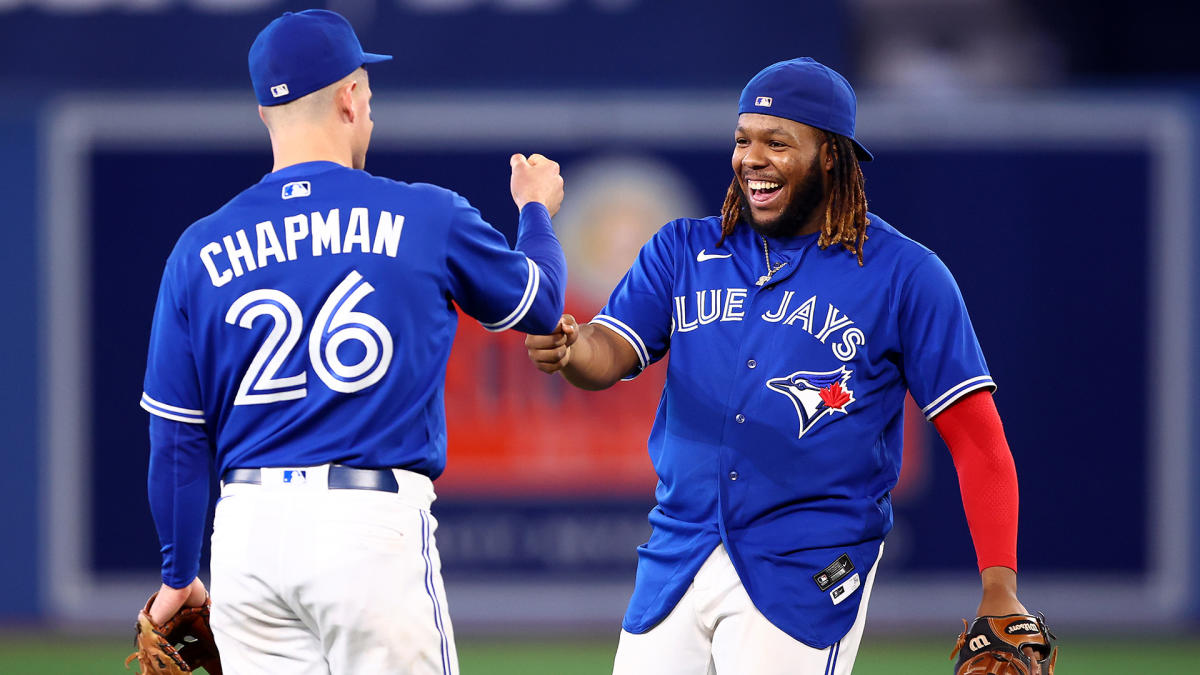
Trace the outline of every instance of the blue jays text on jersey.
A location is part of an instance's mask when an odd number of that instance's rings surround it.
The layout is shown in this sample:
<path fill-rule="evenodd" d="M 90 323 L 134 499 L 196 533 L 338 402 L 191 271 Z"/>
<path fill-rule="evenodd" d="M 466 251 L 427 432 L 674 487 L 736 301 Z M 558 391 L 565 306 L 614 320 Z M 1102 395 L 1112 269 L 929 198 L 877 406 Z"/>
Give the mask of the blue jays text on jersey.
<path fill-rule="evenodd" d="M 833 334 L 840 334 L 840 338 L 831 343 L 831 348 L 839 360 L 848 361 L 854 358 L 858 347 L 864 343 L 866 337 L 860 328 L 853 327 L 854 321 L 832 304 L 828 304 L 823 323 L 815 325 L 817 311 L 817 295 L 812 295 L 806 300 L 793 302 L 796 291 L 790 290 L 783 292 L 779 305 L 775 310 L 763 313 L 761 317 L 764 321 L 798 326 L 825 344 Z M 708 289 L 695 291 L 694 298 L 687 296 L 674 297 L 673 332 L 689 332 L 716 321 L 742 321 L 745 317 L 744 305 L 749 290 L 745 288 L 729 288 L 725 289 Z"/>
<path fill-rule="evenodd" d="M 785 263 L 766 283 L 756 284 L 766 273 L 762 239 L 750 226 L 738 226 L 719 248 L 720 218 L 675 220 L 664 227 L 647 243 L 594 322 L 614 331 L 632 345 L 640 363 L 630 377 L 671 351 L 665 387 L 647 447 L 659 479 L 650 540 L 640 548 L 637 581 L 623 627 L 633 633 L 646 632 L 671 611 L 712 549 L 723 542 L 752 601 L 770 621 L 798 640 L 821 649 L 839 640 L 854 622 L 859 603 L 857 573 L 830 589 L 828 567 L 846 555 L 844 569 L 869 572 L 892 522 L 889 493 L 899 477 L 904 397 L 908 389 L 930 418 L 972 390 L 994 387 L 955 281 L 937 257 L 872 214 L 864 266 L 839 246 L 817 247 L 817 234 L 768 240 L 773 264 Z"/>
<path fill-rule="evenodd" d="M 551 333 L 562 311 L 566 268 L 545 207 L 535 202 L 522 208 L 516 251 L 459 194 L 431 185 L 401 183 L 328 162 L 307 162 L 275 171 L 181 234 L 164 270 L 152 328 L 142 404 L 152 414 L 151 435 L 166 420 L 202 430 L 202 439 L 216 449 L 215 465 L 221 476 L 231 468 L 298 467 L 335 463 L 364 468 L 401 468 L 436 478 L 445 466 L 446 435 L 443 396 L 445 366 L 458 322 L 454 304 L 489 329 Z M 159 534 L 164 543 L 164 570 L 185 584 L 194 576 L 201 536 Z M 169 496 L 154 493 L 173 489 L 151 484 L 151 506 Z M 192 472 L 207 476 L 210 468 L 190 465 L 168 475 Z M 151 461 L 184 461 L 178 450 L 172 458 L 151 456 Z"/>

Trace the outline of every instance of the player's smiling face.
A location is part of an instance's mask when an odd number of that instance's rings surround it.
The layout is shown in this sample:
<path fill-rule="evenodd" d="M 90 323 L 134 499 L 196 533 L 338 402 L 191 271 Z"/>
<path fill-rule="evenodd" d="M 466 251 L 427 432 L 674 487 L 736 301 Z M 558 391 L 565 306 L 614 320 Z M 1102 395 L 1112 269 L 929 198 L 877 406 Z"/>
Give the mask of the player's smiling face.
<path fill-rule="evenodd" d="M 744 113 L 739 116 L 732 162 L 732 167 L 742 192 L 744 216 L 756 230 L 770 236 L 786 236 L 813 232 L 818 225 L 819 208 L 826 198 L 828 173 L 832 168 L 832 158 L 827 149 L 823 132 L 807 125 L 778 117 L 755 113 Z"/>

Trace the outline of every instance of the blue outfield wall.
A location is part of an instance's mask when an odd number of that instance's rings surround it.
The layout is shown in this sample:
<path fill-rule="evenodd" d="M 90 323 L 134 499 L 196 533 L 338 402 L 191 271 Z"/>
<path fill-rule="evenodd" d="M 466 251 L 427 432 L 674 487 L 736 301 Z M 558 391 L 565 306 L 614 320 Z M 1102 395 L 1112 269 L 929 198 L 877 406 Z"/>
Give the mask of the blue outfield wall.
<path fill-rule="evenodd" d="M 238 92 L 238 118 L 249 118 L 253 133 L 157 136 L 135 133 L 87 147 L 68 147 L 78 129 L 121 120 L 76 119 L 59 151 L 82 153 L 68 176 L 45 174 L 52 105 L 7 98 L 0 106 L 0 183 L 8 234 L 0 264 L 11 297 L 0 343 L 8 381 L 0 411 L 1 475 L 0 622 L 69 616 L 85 619 L 48 591 L 55 580 L 88 611 L 108 605 L 122 621 L 156 581 L 157 548 L 145 498 L 146 416 L 137 406 L 149 319 L 162 261 L 178 230 L 262 174 L 270 160 L 247 86 L 245 52 L 256 31 L 279 12 L 309 7 L 305 0 L 234 0 L 224 3 L 82 0 L 66 13 L 52 0 L 29 0 L 0 9 L 0 59 L 17 66 L 0 73 L 5 90 L 55 96 L 71 91 L 137 91 L 129 114 L 153 128 L 164 122 L 138 110 L 171 96 L 195 94 L 195 108 L 210 104 L 210 90 Z M 873 210 L 944 257 L 958 278 L 1000 388 L 997 396 L 1022 477 L 1021 583 L 1042 573 L 1056 589 L 1088 571 L 1123 580 L 1157 574 L 1191 579 L 1154 588 L 1185 590 L 1191 617 L 1200 622 L 1200 489 L 1200 439 L 1195 420 L 1184 424 L 1187 456 L 1157 465 L 1157 428 L 1172 424 L 1154 409 L 1164 381 L 1189 398 L 1180 416 L 1200 413 L 1200 345 L 1159 340 L 1172 315 L 1153 307 L 1162 288 L 1153 266 L 1164 257 L 1148 226 L 1178 163 L 1160 162 L 1161 150 L 1134 143 L 1044 144 L 1020 133 L 967 148 L 949 135 L 941 145 L 882 136 L 864 105 L 859 129 L 880 160 L 865 169 Z M 859 82 L 848 37 L 855 27 L 846 2 L 777 2 L 771 16 L 789 37 L 747 47 L 735 6 L 713 0 L 396 0 L 340 3 L 369 50 L 396 54 L 396 61 L 372 70 L 378 128 L 369 169 L 405 180 L 429 180 L 461 190 L 485 214 L 509 212 L 506 153 L 545 150 L 564 163 L 569 201 L 580 194 L 570 172 L 591 157 L 615 153 L 654 155 L 692 186 L 707 212 L 715 212 L 729 178 L 727 108 L 748 76 L 772 60 L 812 54 Z M 530 490 L 506 500 L 449 488 L 437 505 L 448 584 L 500 570 L 533 580 L 632 579 L 630 541 L 644 535 L 647 494 L 617 493 L 612 500 L 556 500 Z M 872 617 L 885 614 L 895 576 L 971 573 L 973 558 L 948 456 L 928 427 L 922 488 L 898 497 L 896 530 L 890 541 Z M 621 105 L 542 119 L 545 128 L 522 126 L 526 110 L 508 120 L 510 132 L 478 127 L 481 110 L 461 105 L 446 118 L 387 120 L 439 98 L 484 91 L 476 102 L 518 106 L 533 97 L 546 109 L 581 93 L 628 92 Z M 1196 232 L 1200 185 L 1200 90 L 1180 96 L 1148 89 L 1135 97 L 1163 101 L 1187 119 L 1190 173 L 1187 206 L 1174 205 L 1168 217 L 1191 233 L 1187 270 L 1192 337 L 1200 332 L 1200 237 Z M 713 129 L 668 102 L 677 87 L 719 93 Z M 49 322 L 44 297 L 63 278 L 80 286 L 69 321 Z M 74 220 L 59 248 L 90 239 L 77 258 L 44 249 L 51 210 Z M 1191 531 L 1170 530 L 1155 488 L 1170 486 L 1172 508 L 1190 514 Z M 658 105 L 670 122 L 616 133 L 626 116 Z M 1152 353 L 1164 344 L 1191 360 L 1183 376 Z M 54 362 L 64 381 L 47 376 L 51 347 L 65 342 L 79 354 Z M 1160 564 L 1186 547 L 1192 570 Z M 53 258 L 63 266 L 51 277 L 39 264 Z M 47 325 L 83 326 L 44 336 Z"/>
<path fill-rule="evenodd" d="M 0 471 L 0 542 L 4 543 L 0 561 L 0 620 L 25 620 L 37 616 L 40 608 L 38 563 L 39 531 L 37 492 L 39 465 L 37 460 L 38 386 L 38 237 L 37 178 L 40 163 L 36 144 L 36 107 L 0 106 L 0 190 L 4 215 L 4 245 L 0 247 L 0 287 L 7 288 L 5 329 L 0 331 L 0 352 L 3 356 L 6 385 L 0 391 L 0 446 L 3 450 L 3 467 Z"/>
<path fill-rule="evenodd" d="M 1060 148 L 1050 151 L 997 147 L 964 151 L 952 145 L 916 150 L 894 139 L 871 146 L 885 158 L 867 171 L 873 210 L 940 253 L 959 279 L 1001 388 L 998 398 L 1023 475 L 1022 558 L 1029 573 L 1086 572 L 1089 560 L 1102 573 L 1134 576 L 1147 569 L 1154 513 L 1146 490 L 1120 490 L 1123 480 L 1145 485 L 1152 469 L 1136 453 L 1154 420 L 1138 393 L 1153 376 L 1140 356 L 1153 347 L 1149 327 L 1139 324 L 1152 284 L 1138 272 L 1150 244 L 1139 224 L 1114 227 L 1092 238 L 1084 216 L 1104 222 L 1141 223 L 1162 178 L 1145 151 L 1127 147 Z M 87 476 L 87 566 L 98 575 L 132 572 L 153 582 L 156 549 L 144 494 L 145 419 L 136 406 L 147 324 L 162 259 L 176 232 L 188 222 L 261 174 L 267 161 L 262 137 L 255 143 L 200 150 L 136 142 L 126 147 L 108 140 L 86 154 L 93 188 L 87 204 L 91 267 L 85 312 L 96 308 L 95 334 L 86 338 L 98 384 L 86 394 L 95 415 L 88 453 L 96 462 Z M 39 251 L 39 137 L 32 115 L 0 111 L 0 181 L 8 198 L 9 245 L 0 250 L 9 285 L 18 289 L 3 342 L 10 380 L 0 418 L 8 460 L 0 476 L 0 502 L 8 513 L 0 530 L 8 550 L 0 563 L 0 620 L 35 618 L 47 610 L 39 597 L 40 531 L 70 523 L 38 523 L 40 353 L 37 262 L 53 252 Z M 507 200 L 504 162 L 473 177 L 434 148 L 405 149 L 394 144 L 375 151 L 371 168 L 387 175 L 466 185 L 463 191 L 486 213 L 503 212 Z M 971 566 L 965 527 L 945 456 L 932 465 L 936 490 L 908 507 L 909 523 L 928 526 L 954 511 L 954 551 L 896 546 L 897 572 L 934 573 Z M 503 568 L 537 577 L 553 570 L 528 564 L 543 553 L 528 550 L 516 558 L 470 557 L 472 543 L 450 531 L 472 532 L 473 500 L 445 501 L 447 579 Z M 723 135 L 708 148 L 655 148 L 658 158 L 678 168 L 703 194 L 708 211 L 728 180 Z M 562 567 L 569 577 L 628 578 L 630 559 L 622 551 Z M 1043 276 L 1009 274 L 1010 288 L 989 288 L 986 264 L 1002 275 L 1006 265 L 1051 270 L 1065 256 L 1050 289 L 1034 285 Z M 1101 368 L 1134 390 L 1131 398 L 1058 380 L 1087 378 Z M 610 507 L 619 534 L 641 527 L 645 506 L 639 502 Z M 546 144 L 565 169 L 607 144 Z M 1192 561 L 1200 561 L 1200 496 L 1190 492 Z M 1113 326 L 1103 334 L 1075 335 L 1064 327 L 1071 321 L 1103 325 L 1107 307 L 1113 308 Z M 1193 182 L 1200 160 L 1200 120 L 1188 106 Z M 1029 365 L 1066 352 L 1073 354 L 1069 372 Z M 1200 481 L 1200 445 L 1192 425 L 1190 486 Z M 1059 428 L 1051 440 L 1042 435 L 1054 416 L 1067 418 L 1081 442 Z M 960 218 L 926 215 L 946 206 L 945 182 L 971 195 L 950 195 L 948 205 Z M 1191 617 L 1200 620 L 1200 592 L 1194 579 L 1189 588 Z M 522 519 L 541 517 L 533 501 L 509 509 Z M 1195 305 L 1200 269 L 1191 264 L 1190 297 Z M 188 178 L 189 190 L 173 193 L 171 174 Z M 499 149 L 476 149 L 473 159 L 505 156 Z M 1191 386 L 1191 411 L 1200 410 L 1200 388 Z M 1192 235 L 1192 260 L 1200 260 L 1200 237 Z M 1192 308 L 1193 336 L 1200 335 L 1200 314 Z M 1200 382 L 1200 359 L 1192 358 L 1193 382 Z M 1048 336 L 1028 329 L 1057 325 Z M 1195 208 L 1184 215 L 1194 231 Z M 1028 216 L 1049 215 L 1053 226 Z M 146 296 L 131 308 L 130 294 Z M 1189 195 L 1194 208 L 1199 180 Z M 1059 387 L 1079 396 L 1062 398 Z M 1069 571 L 1055 565 L 1070 559 Z"/>
<path fill-rule="evenodd" d="M 1000 388 L 998 399 L 1023 477 L 1022 564 L 1028 580 L 1066 574 L 1138 579 L 1158 573 L 1160 510 L 1152 445 L 1155 434 L 1154 385 L 1164 373 L 1154 355 L 1171 315 L 1158 313 L 1153 295 L 1163 252 L 1158 232 L 1189 233 L 1191 212 L 1172 201 L 1175 217 L 1163 230 L 1162 179 L 1164 144 L 1155 133 L 1126 134 L 1125 111 L 1104 98 L 1040 109 L 1040 123 L 1053 124 L 1045 112 L 1062 112 L 1082 120 L 1106 107 L 1107 129 L 1089 136 L 971 120 L 960 137 L 930 134 L 878 111 L 904 112 L 879 104 L 863 117 L 880 160 L 866 168 L 873 210 L 939 253 L 956 273 Z M 264 137 L 255 120 L 246 134 L 231 127 L 250 117 L 239 103 L 227 122 L 207 120 L 193 142 L 161 126 L 172 120 L 138 104 L 126 111 L 147 115 L 116 135 L 110 122 L 94 128 L 110 130 L 78 147 L 88 189 L 73 193 L 81 208 L 76 234 L 91 241 L 79 308 L 92 314 L 92 329 L 81 345 L 95 379 L 84 395 L 93 418 L 77 456 L 93 465 L 82 477 L 77 515 L 91 514 L 93 524 L 81 527 L 79 571 L 96 581 L 130 575 L 152 582 L 157 552 L 138 478 L 145 469 L 145 414 L 136 408 L 147 326 L 162 260 L 181 228 L 257 178 L 268 166 Z M 620 136 L 611 129 L 520 137 L 525 114 L 513 116 L 511 130 L 488 124 L 485 144 L 444 152 L 459 136 L 433 138 L 394 120 L 403 105 L 379 95 L 372 169 L 380 174 L 447 184 L 467 195 L 485 214 L 509 213 L 505 160 L 513 143 L 546 151 L 562 162 L 568 181 L 590 156 L 619 150 L 651 153 L 694 186 L 708 212 L 716 208 L 728 179 L 728 115 L 717 98 L 714 129 L 685 140 L 660 134 Z M 574 535 L 602 519 L 617 539 L 644 536 L 643 501 L 556 503 L 537 493 L 506 501 L 460 492 L 434 507 L 446 530 L 443 552 L 448 584 L 501 570 L 529 581 L 630 578 L 630 552 L 585 546 L 548 552 L 539 546 L 553 536 Z M 897 532 L 890 542 L 887 575 L 947 577 L 971 571 L 973 562 L 948 456 L 934 440 L 927 455 L 928 486 L 897 506 Z M 500 515 L 527 525 L 509 530 L 547 532 L 540 541 L 483 550 L 469 533 L 494 532 Z M 81 107 L 74 110 L 78 124 L 108 119 L 117 108 Z M 562 104 L 567 118 L 593 109 Z M 1186 511 L 1187 494 L 1174 501 L 1174 513 Z M 1186 286 L 1191 266 L 1170 283 Z M 1179 114 L 1138 119 L 1175 122 Z M 980 106 L 973 112 L 993 115 L 998 109 Z"/>

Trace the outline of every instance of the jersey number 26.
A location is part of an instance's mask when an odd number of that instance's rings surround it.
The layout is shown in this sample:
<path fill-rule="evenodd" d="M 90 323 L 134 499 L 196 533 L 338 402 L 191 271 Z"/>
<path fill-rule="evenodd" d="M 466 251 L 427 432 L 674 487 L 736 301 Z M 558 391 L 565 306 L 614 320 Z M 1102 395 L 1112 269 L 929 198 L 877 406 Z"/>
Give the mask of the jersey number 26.
<path fill-rule="evenodd" d="M 314 370 L 323 383 L 332 390 L 343 393 L 357 392 L 378 382 L 387 371 L 393 356 L 393 344 L 390 332 L 378 318 L 352 309 L 366 296 L 375 290 L 357 271 L 351 271 L 326 299 L 318 312 L 308 336 L 308 354 Z M 278 371 L 301 339 L 304 321 L 299 306 L 288 294 L 275 289 L 258 289 L 242 295 L 232 304 L 225 317 L 226 323 L 249 329 L 257 317 L 265 315 L 273 320 L 273 325 L 243 376 L 233 405 L 250 405 L 305 398 L 307 373 L 280 377 Z M 342 363 L 337 348 L 349 341 L 359 342 L 366 349 L 362 359 L 354 364 Z"/>

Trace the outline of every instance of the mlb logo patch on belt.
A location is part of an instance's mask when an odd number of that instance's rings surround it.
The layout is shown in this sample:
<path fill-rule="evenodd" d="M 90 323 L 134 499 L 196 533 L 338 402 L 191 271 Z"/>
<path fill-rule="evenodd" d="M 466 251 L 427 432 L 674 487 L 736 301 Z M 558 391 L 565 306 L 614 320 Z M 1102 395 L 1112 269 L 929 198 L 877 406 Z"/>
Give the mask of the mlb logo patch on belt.
<path fill-rule="evenodd" d="M 287 469 L 282 472 L 282 482 L 286 484 L 291 483 L 303 484 L 307 482 L 307 475 L 305 470 L 299 470 Z"/>

